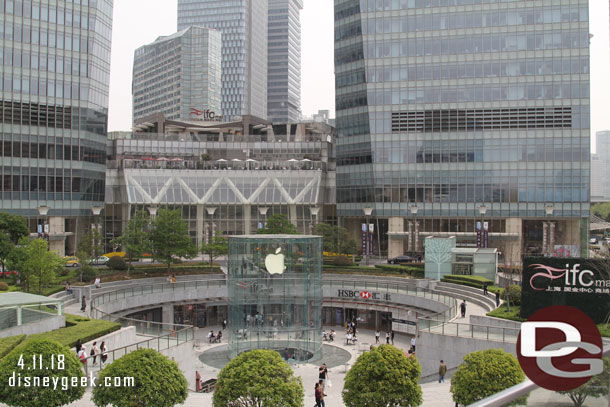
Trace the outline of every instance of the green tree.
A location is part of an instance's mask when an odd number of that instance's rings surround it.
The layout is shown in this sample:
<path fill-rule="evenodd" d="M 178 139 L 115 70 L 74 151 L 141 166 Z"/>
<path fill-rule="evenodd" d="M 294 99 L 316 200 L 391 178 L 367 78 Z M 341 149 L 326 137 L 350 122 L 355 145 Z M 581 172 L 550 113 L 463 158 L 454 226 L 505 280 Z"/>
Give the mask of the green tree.
<path fill-rule="evenodd" d="M 98 386 L 93 388 L 92 400 L 96 406 L 103 406 L 112 405 L 118 407 L 171 407 L 184 402 L 187 396 L 188 384 L 177 364 L 155 350 L 149 349 L 141 349 L 132 352 L 116 360 L 107 366 L 100 372 L 98 382 L 104 383 L 105 378 L 124 378 L 133 377 L 134 386 L 127 385 L 117 386 Z"/>
<path fill-rule="evenodd" d="M 5 261 L 18 243 L 20 239 L 29 235 L 29 231 L 26 219 L 22 216 L 5 213 L 0 213 L 0 270 L 6 266 Z"/>
<path fill-rule="evenodd" d="M 80 385 L 83 374 L 82 365 L 75 353 L 66 346 L 51 340 L 40 339 L 29 341 L 4 357 L 0 363 L 0 402 L 4 403 L 9 406 L 22 407 L 59 407 L 80 399 L 85 391 L 85 387 Z M 50 386 L 34 385 L 26 387 L 23 383 L 24 376 L 30 377 L 31 383 L 39 379 L 41 384 L 45 380 L 49 380 Z M 11 385 L 9 380 L 13 377 L 22 379 L 21 385 Z M 73 386 L 72 378 L 77 378 L 78 386 Z M 57 383 L 58 388 L 54 388 L 53 383 Z M 34 357 L 37 361 L 34 366 Z"/>
<path fill-rule="evenodd" d="M 151 241 L 151 250 L 154 258 L 161 261 L 166 264 L 168 273 L 170 272 L 171 263 L 182 258 L 191 258 L 195 256 L 197 252 L 197 248 L 193 243 L 189 236 L 187 223 L 182 219 L 180 210 L 172 210 L 165 208 L 161 208 L 152 222 L 150 237 Z"/>
<path fill-rule="evenodd" d="M 584 384 L 575 389 L 568 391 L 560 391 L 559 393 L 567 396 L 573 401 L 575 407 L 581 407 L 587 397 L 599 398 L 600 397 L 609 394 L 610 374 L 610 357 L 603 358 L 604 368 L 603 372 L 593 377 Z"/>
<path fill-rule="evenodd" d="M 303 386 L 300 378 L 294 376 L 291 368 L 280 356 L 277 352 L 270 350 L 252 350 L 241 354 L 233 359 L 220 371 L 213 399 L 213 407 L 299 407 L 303 406 L 304 394 Z"/>
<path fill-rule="evenodd" d="M 211 269 L 212 263 L 214 259 L 220 256 L 228 254 L 228 241 L 223 235 L 222 237 L 222 232 L 216 232 L 215 234 L 208 243 L 203 242 L 202 247 L 202 253 L 209 256 L 209 263 Z"/>
<path fill-rule="evenodd" d="M 323 250 L 328 252 L 344 254 L 353 254 L 357 253 L 357 244 L 354 239 L 350 239 L 348 230 L 346 228 L 339 226 L 335 226 L 324 223 L 314 225 L 313 234 L 322 236 L 323 240 Z"/>
<path fill-rule="evenodd" d="M 456 403 L 468 405 L 504 390 L 525 380 L 525 376 L 516 358 L 511 354 L 505 352 L 501 349 L 487 349 L 489 350 L 475 351 L 465 356 L 463 362 L 458 368 L 451 381 L 450 390 Z M 511 405 L 526 404 L 528 396 L 524 396 L 511 403 Z"/>
<path fill-rule="evenodd" d="M 103 250 L 102 245 L 102 237 L 100 233 L 97 229 L 92 228 L 82 237 L 77 246 L 77 250 L 76 254 L 80 261 L 81 265 L 87 264 L 91 259 L 94 259 L 102 255 Z M 81 267 L 80 272 L 80 283 L 82 280 L 83 267 Z"/>
<path fill-rule="evenodd" d="M 421 388 L 418 383 L 421 372 L 421 368 L 416 356 L 406 357 L 401 350 L 391 345 L 382 345 L 362 354 L 356 361 L 345 377 L 344 387 L 342 393 L 343 403 L 348 407 L 366 407 L 370 406 L 401 407 L 419 406 L 423 401 Z"/>
<path fill-rule="evenodd" d="M 28 276 L 28 286 L 38 285 L 38 294 L 42 293 L 42 288 L 48 286 L 53 280 L 56 275 L 56 272 L 60 272 L 64 268 L 65 264 L 64 260 L 55 253 L 48 250 L 48 244 L 46 240 L 42 239 L 36 239 L 29 241 L 25 249 L 26 260 L 21 264 L 21 273 Z"/>
<path fill-rule="evenodd" d="M 257 234 L 299 234 L 295 225 L 293 225 L 285 215 L 281 214 L 274 214 L 268 218 L 265 227 L 261 229 L 258 229 Z"/>
<path fill-rule="evenodd" d="M 149 215 L 145 210 L 140 210 L 136 212 L 134 217 L 130 219 L 126 227 L 121 236 L 112 240 L 112 244 L 119 245 L 124 249 L 128 257 L 127 272 L 129 274 L 131 267 L 131 262 L 133 258 L 139 258 L 145 253 L 151 251 L 151 245 L 149 229 L 151 220 Z"/>

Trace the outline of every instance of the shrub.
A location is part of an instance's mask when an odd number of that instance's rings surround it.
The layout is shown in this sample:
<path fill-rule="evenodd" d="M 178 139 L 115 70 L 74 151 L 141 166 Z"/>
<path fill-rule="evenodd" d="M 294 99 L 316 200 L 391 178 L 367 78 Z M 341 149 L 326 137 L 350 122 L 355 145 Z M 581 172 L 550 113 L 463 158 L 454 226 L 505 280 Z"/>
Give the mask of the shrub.
<path fill-rule="evenodd" d="M 525 377 L 516 358 L 511 354 L 505 352 L 501 349 L 490 349 L 472 352 L 464 357 L 464 361 L 458 368 L 451 381 L 451 386 L 450 390 L 456 403 L 469 405 L 524 381 Z M 526 404 L 527 396 L 523 396 L 510 404 Z"/>
<path fill-rule="evenodd" d="M 83 376 L 82 364 L 75 353 L 66 346 L 51 340 L 40 339 L 26 342 L 25 346 L 20 346 L 18 351 L 14 351 L 5 357 L 0 364 L 0 394 L 2 394 L 2 402 L 10 406 L 27 407 L 59 407 L 80 399 L 85 391 L 85 387 L 80 385 L 80 380 Z M 32 381 L 39 380 L 42 384 L 44 379 L 51 383 L 57 380 L 61 387 L 55 390 L 53 386 L 9 386 L 9 379 L 12 375 L 25 370 Z M 42 366 L 34 365 L 34 358 L 42 360 Z M 73 386 L 72 378 L 78 378 L 78 385 Z M 67 385 L 64 389 L 62 381 Z M 53 357 L 54 363 L 50 365 Z M 63 359 L 63 363 L 58 362 Z"/>
<path fill-rule="evenodd" d="M 509 288 L 509 295 L 510 305 L 520 305 L 521 303 L 521 286 L 517 285 L 510 285 Z"/>
<path fill-rule="evenodd" d="M 476 288 L 484 289 L 484 284 L 492 285 L 493 281 L 481 276 L 463 275 L 445 275 L 441 280 L 442 282 L 446 282 L 463 285 L 470 286 Z"/>
<path fill-rule="evenodd" d="M 1 338 L 0 341 L 0 360 L 6 355 L 14 348 L 21 343 L 25 339 L 26 335 L 22 334 L 23 335 L 18 335 L 9 337 Z"/>
<path fill-rule="evenodd" d="M 113 405 L 118 406 L 145 407 L 149 406 L 164 407 L 171 407 L 184 402 L 187 396 L 187 382 L 176 362 L 170 360 L 165 356 L 152 349 L 141 349 L 132 352 L 116 360 L 104 368 L 99 375 L 99 382 L 104 383 L 105 378 L 123 378 L 132 377 L 136 387 L 126 386 L 113 387 L 98 386 L 94 387 L 92 401 L 99 406 Z"/>
<path fill-rule="evenodd" d="M 121 271 L 127 270 L 127 264 L 123 258 L 123 257 L 118 256 L 114 256 L 109 258 L 108 263 L 107 261 L 106 266 L 110 269 Z"/>
<path fill-rule="evenodd" d="M 82 265 L 82 281 L 87 283 L 91 282 L 96 278 L 97 274 L 96 270 L 92 267 L 89 265 Z"/>
<path fill-rule="evenodd" d="M 346 256 L 337 256 L 334 260 L 334 265 L 337 266 L 350 266 L 353 264 L 352 263 L 351 259 Z"/>
<path fill-rule="evenodd" d="M 271 406 L 296 407 L 303 406 L 304 392 L 301 378 L 294 376 L 291 368 L 280 356 L 278 352 L 271 350 L 252 350 L 242 353 L 234 358 L 220 371 L 213 398 L 213 407 L 220 407 L 232 406 L 236 407 L 259 406 Z"/>
<path fill-rule="evenodd" d="M 382 345 L 360 355 L 346 376 L 342 396 L 345 406 L 352 407 L 383 406 L 419 406 L 422 402 L 422 390 L 418 383 L 421 371 L 420 365 L 415 356 L 407 358 L 402 351 L 391 345 Z"/>
<path fill-rule="evenodd" d="M 7 291 L 9 288 L 8 284 L 7 284 L 4 282 L 0 282 L 0 291 Z"/>

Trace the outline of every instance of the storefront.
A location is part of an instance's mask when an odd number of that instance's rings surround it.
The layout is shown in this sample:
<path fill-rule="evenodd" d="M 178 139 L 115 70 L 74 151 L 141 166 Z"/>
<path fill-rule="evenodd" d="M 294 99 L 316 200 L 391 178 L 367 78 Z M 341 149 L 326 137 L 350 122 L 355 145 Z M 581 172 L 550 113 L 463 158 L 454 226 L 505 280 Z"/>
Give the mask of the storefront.
<path fill-rule="evenodd" d="M 222 325 L 222 321 L 227 318 L 227 305 L 212 305 L 201 303 L 196 304 L 186 304 L 174 305 L 174 323 L 181 324 L 192 325 L 197 327 L 218 326 Z"/>

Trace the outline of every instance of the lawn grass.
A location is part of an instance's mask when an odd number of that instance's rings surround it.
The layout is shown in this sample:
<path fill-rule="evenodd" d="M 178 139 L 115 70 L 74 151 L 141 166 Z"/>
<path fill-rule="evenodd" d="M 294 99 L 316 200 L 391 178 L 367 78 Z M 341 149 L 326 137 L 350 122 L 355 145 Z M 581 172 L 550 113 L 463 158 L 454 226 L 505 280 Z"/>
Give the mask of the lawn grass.
<path fill-rule="evenodd" d="M 526 320 L 519 316 L 520 312 L 520 306 L 510 306 L 510 312 L 506 312 L 506 306 L 502 304 L 502 306 L 486 314 L 487 316 L 506 319 L 514 321 L 522 322 Z"/>
<path fill-rule="evenodd" d="M 66 322 L 66 327 L 42 333 L 29 335 L 26 338 L 25 335 L 16 336 L 0 339 L 0 358 L 4 356 L 13 350 L 25 345 L 30 341 L 38 339 L 43 339 L 54 340 L 69 347 L 74 346 L 78 340 L 84 343 L 118 330 L 121 328 L 121 323 L 99 320 L 71 314 L 65 314 Z"/>

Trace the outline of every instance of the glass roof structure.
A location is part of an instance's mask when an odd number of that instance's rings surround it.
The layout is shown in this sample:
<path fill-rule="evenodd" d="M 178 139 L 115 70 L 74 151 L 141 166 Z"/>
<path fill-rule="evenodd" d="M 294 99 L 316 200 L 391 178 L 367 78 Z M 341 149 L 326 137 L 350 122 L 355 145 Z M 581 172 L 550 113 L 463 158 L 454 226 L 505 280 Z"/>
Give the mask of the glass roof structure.
<path fill-rule="evenodd" d="M 140 169 L 123 169 L 129 204 L 169 204 L 173 205 L 218 204 L 283 204 L 314 205 L 318 203 L 322 172 L 313 170 L 285 171 L 248 171 L 224 170 L 212 171 Z"/>

